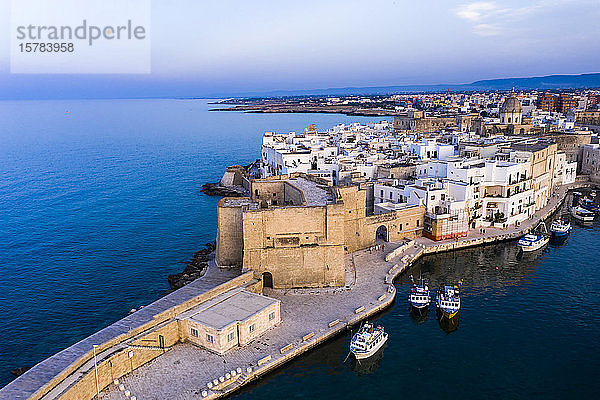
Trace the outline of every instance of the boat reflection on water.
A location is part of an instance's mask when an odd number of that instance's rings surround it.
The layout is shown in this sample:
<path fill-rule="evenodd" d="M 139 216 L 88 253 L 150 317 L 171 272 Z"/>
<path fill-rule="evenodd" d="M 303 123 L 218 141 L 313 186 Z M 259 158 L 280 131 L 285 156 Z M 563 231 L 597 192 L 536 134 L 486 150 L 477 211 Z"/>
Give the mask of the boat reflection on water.
<path fill-rule="evenodd" d="M 563 235 L 565 236 L 551 236 L 550 243 L 551 246 L 554 247 L 561 247 L 565 245 L 568 241 L 568 235 Z"/>
<path fill-rule="evenodd" d="M 417 325 L 420 324 L 424 323 L 428 318 L 428 313 L 429 313 L 428 309 L 423 310 L 415 309 L 414 308 L 409 306 L 409 314 L 411 318 Z"/>
<path fill-rule="evenodd" d="M 450 318 L 445 317 L 439 309 L 437 315 L 438 322 L 441 330 L 445 331 L 447 333 L 451 333 L 457 330 L 459 325 L 460 317 L 458 313 L 454 317 Z"/>
<path fill-rule="evenodd" d="M 379 367 L 383 358 L 385 348 L 387 347 L 387 343 L 378 350 L 378 351 L 368 358 L 362 359 L 357 359 L 352 356 L 351 367 L 352 371 L 356 372 L 360 376 L 373 374 Z"/>

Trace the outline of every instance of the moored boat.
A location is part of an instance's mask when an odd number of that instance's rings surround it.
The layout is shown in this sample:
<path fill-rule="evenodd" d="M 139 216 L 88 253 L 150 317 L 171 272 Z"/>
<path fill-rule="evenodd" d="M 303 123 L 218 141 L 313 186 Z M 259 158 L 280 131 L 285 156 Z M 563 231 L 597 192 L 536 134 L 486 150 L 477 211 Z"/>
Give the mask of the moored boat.
<path fill-rule="evenodd" d="M 457 285 L 447 285 L 439 288 L 436 298 L 436 304 L 438 309 L 441 313 L 441 317 L 451 318 L 455 317 L 459 312 L 461 303 L 460 299 L 459 286 Z M 460 280 L 459 283 L 460 286 Z"/>
<path fill-rule="evenodd" d="M 357 360 L 367 358 L 373 355 L 384 345 L 388 338 L 388 334 L 384 330 L 383 326 L 374 326 L 373 324 L 366 322 L 352 338 L 350 346 L 350 350 Z"/>
<path fill-rule="evenodd" d="M 569 222 L 561 220 L 556 220 L 554 221 L 553 221 L 550 227 L 550 232 L 552 236 L 557 237 L 561 237 L 565 236 L 569 234 L 571 230 L 571 225 Z"/>
<path fill-rule="evenodd" d="M 572 217 L 583 222 L 593 222 L 595 216 L 594 213 L 579 206 L 575 207 L 571 207 L 571 213 Z"/>
<path fill-rule="evenodd" d="M 595 203 L 592 199 L 586 197 L 579 199 L 578 206 L 593 213 L 597 213 L 599 210 L 598 206 Z"/>
<path fill-rule="evenodd" d="M 547 235 L 537 234 L 527 234 L 518 241 L 518 245 L 524 252 L 529 251 L 534 251 L 539 249 L 546 245 L 549 241 L 549 237 Z"/>
<path fill-rule="evenodd" d="M 421 276 L 418 281 L 413 283 L 408 299 L 410 305 L 412 310 L 419 312 L 425 311 L 428 307 L 430 303 L 430 293 L 429 288 L 427 284 Z"/>

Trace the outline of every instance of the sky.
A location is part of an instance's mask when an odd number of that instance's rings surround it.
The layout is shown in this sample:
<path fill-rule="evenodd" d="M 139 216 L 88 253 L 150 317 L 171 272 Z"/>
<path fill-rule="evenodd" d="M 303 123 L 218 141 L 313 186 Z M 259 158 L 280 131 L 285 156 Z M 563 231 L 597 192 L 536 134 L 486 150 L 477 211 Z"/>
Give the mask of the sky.
<path fill-rule="evenodd" d="M 467 83 L 482 79 L 600 72 L 600 0 L 482 1 L 429 0 L 414 1 L 368 0 L 273 1 L 255 0 L 189 0 L 151 1 L 150 54 L 150 73 L 134 74 L 16 74 L 10 72 L 11 0 L 0 0 L 0 28 L 4 31 L 0 38 L 0 98 L 157 97 L 207 97 L 266 92 L 276 90 L 298 90 L 319 88 Z"/>

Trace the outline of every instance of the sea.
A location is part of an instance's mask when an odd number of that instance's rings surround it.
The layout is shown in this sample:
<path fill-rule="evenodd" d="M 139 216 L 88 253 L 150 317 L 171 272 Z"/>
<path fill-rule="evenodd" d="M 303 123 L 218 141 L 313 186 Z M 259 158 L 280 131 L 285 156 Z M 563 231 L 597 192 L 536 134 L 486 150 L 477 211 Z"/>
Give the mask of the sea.
<path fill-rule="evenodd" d="M 259 157 L 263 132 L 299 132 L 314 122 L 322 131 L 339 123 L 379 121 L 383 119 L 332 114 L 273 114 L 208 111 L 215 106 L 207 99 L 143 99 L 129 100 L 0 101 L 0 387 L 12 380 L 11 369 L 31 366 L 121 318 L 131 310 L 154 301 L 169 289 L 167 275 L 184 270 L 183 262 L 216 236 L 216 198 L 200 192 L 203 183 L 219 181 L 227 165 L 246 165 Z M 600 362 L 600 269 L 600 225 L 576 226 L 568 239 L 532 254 L 519 254 L 513 242 L 425 257 L 398 279 L 396 304 L 375 319 L 390 333 L 386 348 L 372 360 L 357 362 L 347 357 L 351 331 L 324 344 L 231 396 L 240 399 L 318 398 L 411 397 L 420 398 L 598 398 Z M 406 301 L 410 283 L 409 275 L 425 277 L 433 289 L 444 283 L 462 280 L 462 306 L 458 323 L 452 326 L 440 325 L 433 311 L 420 318 L 410 315 Z"/>

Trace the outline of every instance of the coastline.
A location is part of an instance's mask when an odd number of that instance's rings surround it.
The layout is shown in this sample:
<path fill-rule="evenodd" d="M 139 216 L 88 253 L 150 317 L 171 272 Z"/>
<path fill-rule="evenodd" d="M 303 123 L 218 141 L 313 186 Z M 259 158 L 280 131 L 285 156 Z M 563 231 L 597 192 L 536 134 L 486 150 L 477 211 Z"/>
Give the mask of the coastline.
<path fill-rule="evenodd" d="M 384 252 L 372 254 L 364 250 L 347 255 L 348 264 L 353 264 L 356 257 L 362 265 L 369 265 L 377 267 L 377 275 L 372 282 L 367 282 L 369 296 L 366 303 L 357 301 L 347 306 L 343 318 L 323 320 L 316 328 L 300 337 L 286 337 L 281 340 L 293 346 L 284 351 L 286 346 L 278 347 L 272 344 L 268 355 L 266 351 L 260 359 L 254 356 L 246 361 L 254 366 L 249 374 L 237 375 L 235 381 L 223 386 L 223 390 L 213 391 L 206 390 L 206 398 L 217 398 L 232 392 L 321 343 L 341 333 L 349 327 L 390 306 L 393 302 L 396 295 L 393 280 L 422 255 L 515 239 L 534 228 L 540 220 L 546 219 L 562 204 L 569 190 L 594 186 L 591 182 L 579 178 L 576 183 L 560 187 L 555 193 L 547 206 L 537 212 L 534 218 L 524 223 L 517 229 L 488 229 L 489 233 L 482 235 L 475 233 L 459 240 L 450 240 L 435 242 L 425 238 L 418 238 L 407 248 L 391 257 L 386 262 Z M 59 386 L 66 390 L 68 378 L 73 378 L 77 371 L 75 364 L 88 364 L 87 375 L 79 375 L 80 381 L 90 376 L 89 364 L 91 352 L 84 354 L 76 361 L 65 364 L 66 360 L 61 363 L 64 367 L 48 379 L 50 371 L 41 367 L 48 361 L 70 349 L 69 348 L 37 365 L 24 375 L 27 379 L 18 378 L 0 391 L 0 398 L 60 398 Z M 140 369 L 147 369 L 173 351 L 169 350 L 152 362 L 140 365 Z M 124 376 L 123 382 L 133 388 L 135 384 L 128 381 L 139 371 L 134 369 L 136 373 Z M 103 397 L 108 396 L 117 389 L 112 384 L 109 389 L 103 393 Z M 191 288 L 186 286 L 172 294 L 180 294 L 187 289 L 188 296 Z M 190 285 L 210 283 L 203 278 L 195 281 Z M 390 243 L 388 248 L 394 252 L 400 244 Z M 41 387 L 33 388 L 37 377 L 37 382 L 46 381 Z M 279 337 L 279 327 L 269 333 Z M 144 314 L 151 313 L 152 307 L 144 307 Z M 158 321 L 157 316 L 153 316 L 152 320 Z M 86 340 L 71 347 L 81 345 Z M 139 393 L 132 389 L 131 394 Z M 138 316 L 141 311 L 131 316 Z M 211 378 L 219 380 L 220 376 Z M 393 263 L 399 258 L 399 263 Z M 219 370 L 218 366 L 212 370 Z"/>

